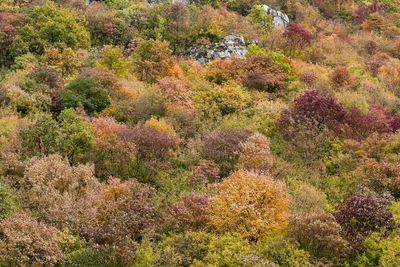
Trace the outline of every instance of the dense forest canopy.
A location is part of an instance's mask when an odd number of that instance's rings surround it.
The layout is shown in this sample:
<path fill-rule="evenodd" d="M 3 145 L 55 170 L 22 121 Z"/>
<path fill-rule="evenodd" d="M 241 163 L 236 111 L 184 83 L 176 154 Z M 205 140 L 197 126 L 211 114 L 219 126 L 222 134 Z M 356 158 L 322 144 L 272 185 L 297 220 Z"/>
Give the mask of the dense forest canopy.
<path fill-rule="evenodd" d="M 400 0 L 204 0 L 168 1 L 112 0 L 96 1 L 74 0 L 0 0 L 0 266 L 65 266 L 116 267 L 187 266 L 244 267 L 363 266 L 398 267 L 400 262 L 400 49 Z"/>

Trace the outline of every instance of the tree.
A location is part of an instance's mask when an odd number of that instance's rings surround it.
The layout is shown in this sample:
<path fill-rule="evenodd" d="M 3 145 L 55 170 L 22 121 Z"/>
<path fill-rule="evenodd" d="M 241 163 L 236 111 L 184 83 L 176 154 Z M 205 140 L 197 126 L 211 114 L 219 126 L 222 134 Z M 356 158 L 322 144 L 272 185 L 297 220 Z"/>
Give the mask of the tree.
<path fill-rule="evenodd" d="M 241 148 L 240 149 L 238 162 L 236 164 L 236 168 L 239 169 L 251 171 L 257 171 L 267 173 L 271 171 L 273 164 L 273 158 L 272 154 L 270 150 L 270 141 L 262 134 L 257 133 L 252 135 L 244 142 L 240 144 Z"/>
<path fill-rule="evenodd" d="M 63 254 L 59 245 L 57 235 L 58 231 L 53 227 L 38 222 L 27 214 L 17 214 L 13 216 L 0 221 L 0 234 L 2 237 L 0 240 L 0 265 L 5 266 L 52 266 L 57 264 L 62 259 Z"/>
<path fill-rule="evenodd" d="M 75 228 L 74 221 L 78 218 L 68 218 L 73 215 L 72 209 L 77 208 L 79 200 L 85 197 L 99 186 L 98 182 L 94 174 L 93 166 L 83 165 L 79 165 L 75 167 L 70 166 L 68 160 L 64 159 L 59 155 L 55 154 L 42 158 L 34 158 L 27 162 L 24 177 L 24 182 L 23 187 L 26 191 L 25 196 L 31 208 L 35 210 L 41 218 L 60 227 L 68 226 Z"/>
<path fill-rule="evenodd" d="M 89 125 L 72 109 L 62 111 L 58 118 L 58 122 L 46 115 L 39 116 L 37 120 L 26 128 L 20 131 L 19 134 L 22 150 L 22 154 L 24 158 L 30 158 L 36 156 L 46 156 L 57 152 L 68 158 L 72 164 L 75 164 L 85 160 L 85 156 L 90 149 L 92 144 L 92 133 Z"/>
<path fill-rule="evenodd" d="M 78 16 L 72 11 L 68 9 L 57 7 L 53 2 L 49 2 L 44 5 L 34 7 L 29 16 L 29 20 L 24 26 L 20 27 L 11 48 L 13 56 L 16 57 L 30 52 L 31 53 L 40 55 L 44 53 L 45 48 L 53 47 L 60 48 L 69 47 L 73 49 L 80 48 L 87 48 L 90 44 L 90 38 L 88 30 L 86 28 L 86 23 L 84 19 Z"/>
<path fill-rule="evenodd" d="M 209 199 L 206 195 L 202 195 L 194 193 L 185 193 L 180 201 L 177 202 L 168 207 L 166 211 L 166 219 L 168 223 L 175 227 L 179 229 L 185 229 L 189 228 L 194 230 L 199 229 L 205 228 L 209 220 L 207 210 Z"/>
<path fill-rule="evenodd" d="M 95 164 L 95 171 L 98 178 L 105 179 L 111 176 L 119 177 L 124 179 L 131 178 L 132 169 L 132 164 L 136 158 L 136 145 L 125 138 L 124 134 L 127 129 L 126 125 L 120 124 L 109 118 L 98 118 L 91 121 L 91 126 L 94 138 L 92 159 Z"/>
<path fill-rule="evenodd" d="M 309 214 L 299 215 L 295 217 L 291 218 L 289 229 L 290 235 L 295 238 L 302 248 L 310 252 L 315 257 L 320 258 L 324 258 L 339 262 L 345 258 L 349 251 L 349 244 L 343 237 L 342 229 L 336 221 L 334 216 L 325 212 L 315 212 Z"/>
<path fill-rule="evenodd" d="M 385 207 L 375 196 L 356 193 L 349 196 L 345 201 L 341 203 L 335 216 L 337 221 L 341 226 L 347 239 L 354 250 L 358 251 L 362 249 L 361 242 L 372 233 L 384 229 L 391 231 L 395 226 L 395 222 L 392 213 L 385 208 Z"/>
<path fill-rule="evenodd" d="M 150 83 L 155 83 L 159 79 L 168 75 L 173 65 L 173 59 L 169 47 L 169 43 L 165 41 L 155 40 L 150 39 L 141 42 L 135 50 L 132 57 L 133 61 L 133 67 L 135 72 L 140 80 Z"/>
<path fill-rule="evenodd" d="M 91 77 L 79 77 L 65 86 L 64 91 L 61 93 L 60 98 L 63 108 L 76 108 L 81 104 L 89 115 L 91 115 L 96 112 L 100 112 L 106 108 L 110 103 L 109 95 L 107 91 L 107 88 L 101 87 L 95 79 Z"/>
<path fill-rule="evenodd" d="M 22 151 L 22 155 L 27 158 L 30 158 L 36 156 L 43 156 L 48 155 L 54 153 L 58 150 L 57 142 L 58 130 L 59 130 L 58 125 L 50 116 L 43 115 L 38 118 L 34 123 L 26 128 L 21 130 L 19 133 Z"/>
<path fill-rule="evenodd" d="M 118 47 L 114 47 L 109 45 L 104 47 L 104 49 L 102 58 L 98 61 L 98 65 L 102 67 L 105 67 L 114 72 L 117 76 L 126 78 L 129 77 L 130 73 L 130 65 L 128 60 L 124 57 L 122 49 Z"/>
<path fill-rule="evenodd" d="M 9 49 L 18 30 L 17 29 L 25 20 L 23 15 L 13 12 L 1 11 L 0 14 L 0 65 L 5 66 L 9 66 L 12 62 L 12 56 Z"/>
<path fill-rule="evenodd" d="M 279 229 L 285 224 L 288 208 L 288 197 L 283 184 L 275 181 L 269 176 L 257 174 L 251 172 L 239 171 L 232 174 L 217 187 L 217 193 L 215 197 L 211 198 L 209 206 L 210 223 L 218 232 L 237 232 L 246 238 L 253 240 L 261 239 L 267 233 L 273 230 Z"/>
<path fill-rule="evenodd" d="M 205 159 L 213 161 L 218 164 L 220 171 L 220 175 L 224 177 L 228 176 L 233 169 L 239 158 L 239 153 L 241 148 L 240 145 L 241 142 L 245 142 L 250 135 L 249 131 L 243 130 L 229 131 L 215 130 L 205 137 L 202 153 Z"/>
<path fill-rule="evenodd" d="M 58 118 L 59 122 L 59 133 L 57 139 L 59 148 L 58 151 L 69 159 L 72 165 L 73 164 L 84 161 L 84 158 L 87 153 L 91 149 L 93 141 L 93 135 L 89 124 L 82 118 L 72 109 L 67 109 L 62 111 Z"/>

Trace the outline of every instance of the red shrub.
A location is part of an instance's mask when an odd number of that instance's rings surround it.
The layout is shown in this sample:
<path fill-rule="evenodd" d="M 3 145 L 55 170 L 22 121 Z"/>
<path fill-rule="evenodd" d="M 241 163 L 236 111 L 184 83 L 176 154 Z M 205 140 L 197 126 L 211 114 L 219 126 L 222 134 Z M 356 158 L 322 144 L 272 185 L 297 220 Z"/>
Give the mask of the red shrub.
<path fill-rule="evenodd" d="M 335 216 L 338 222 L 341 226 L 347 239 L 356 251 L 361 249 L 361 241 L 373 232 L 379 231 L 383 228 L 390 230 L 395 227 L 395 222 L 392 213 L 385 209 L 384 205 L 376 197 L 369 195 L 365 195 L 358 193 L 351 196 L 342 203 L 341 203 Z"/>
<path fill-rule="evenodd" d="M 298 24 L 290 23 L 287 27 L 283 35 L 287 40 L 288 45 L 292 50 L 295 49 L 302 49 L 309 45 L 310 45 L 311 41 L 312 41 L 312 37 L 311 33 L 306 30 L 299 25 Z"/>
<path fill-rule="evenodd" d="M 336 67 L 331 76 L 331 79 L 334 84 L 338 86 L 342 86 L 351 84 L 352 83 L 352 79 L 349 72 L 348 71 L 346 66 L 339 66 L 337 67 Z"/>
<path fill-rule="evenodd" d="M 173 225 L 181 229 L 189 228 L 194 229 L 199 229 L 204 228 L 207 224 L 209 220 L 208 213 L 207 211 L 209 199 L 207 196 L 194 193 L 186 193 L 179 202 L 172 204 L 166 211 L 166 219 L 168 223 Z"/>
<path fill-rule="evenodd" d="M 200 160 L 198 164 L 192 169 L 193 177 L 192 182 L 197 183 L 195 184 L 202 183 L 208 183 L 206 182 L 214 183 L 219 181 L 220 179 L 220 170 L 218 166 L 215 162 L 208 160 Z"/>
<path fill-rule="evenodd" d="M 216 130 L 207 136 L 204 141 L 203 151 L 203 155 L 206 159 L 211 160 L 217 163 L 221 171 L 221 176 L 224 177 L 228 176 L 233 169 L 239 157 L 238 153 L 240 150 L 240 143 L 245 142 L 251 133 L 245 130 L 237 131 L 228 131 Z"/>
<path fill-rule="evenodd" d="M 331 131 L 338 133 L 340 133 L 343 120 L 346 113 L 342 105 L 336 101 L 336 99 L 330 96 L 321 95 L 318 91 L 314 90 L 306 92 L 295 100 L 293 108 L 289 110 L 284 111 L 278 123 L 278 126 L 282 134 L 287 138 L 289 138 L 297 134 L 300 129 L 305 125 L 310 126 L 316 129 L 326 128 Z"/>
<path fill-rule="evenodd" d="M 357 140 L 360 140 L 367 137 L 372 133 L 384 133 L 392 131 L 392 124 L 393 122 L 391 114 L 387 112 L 380 106 L 371 106 L 366 114 L 358 109 L 354 108 L 347 113 L 344 120 L 346 124 L 346 131 L 345 135 L 349 138 Z"/>

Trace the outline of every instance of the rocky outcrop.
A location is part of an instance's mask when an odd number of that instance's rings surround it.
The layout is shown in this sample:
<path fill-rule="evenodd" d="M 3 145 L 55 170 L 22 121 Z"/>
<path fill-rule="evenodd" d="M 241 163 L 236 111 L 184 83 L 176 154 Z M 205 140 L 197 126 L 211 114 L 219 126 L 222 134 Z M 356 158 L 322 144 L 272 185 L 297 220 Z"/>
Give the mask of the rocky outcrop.
<path fill-rule="evenodd" d="M 261 5 L 261 9 L 262 7 L 266 12 L 268 14 L 272 16 L 273 18 L 273 25 L 278 28 L 281 27 L 286 27 L 289 23 L 290 21 L 288 15 L 285 14 L 280 11 L 275 10 L 264 4 L 265 5 Z"/>
<path fill-rule="evenodd" d="M 248 50 L 248 45 L 256 42 L 246 42 L 243 36 L 232 34 L 225 36 L 221 42 L 208 44 L 196 44 L 184 54 L 184 56 L 193 58 L 197 60 L 201 65 L 204 65 L 211 61 L 215 59 L 226 59 L 234 57 L 240 58 L 244 57 Z"/>

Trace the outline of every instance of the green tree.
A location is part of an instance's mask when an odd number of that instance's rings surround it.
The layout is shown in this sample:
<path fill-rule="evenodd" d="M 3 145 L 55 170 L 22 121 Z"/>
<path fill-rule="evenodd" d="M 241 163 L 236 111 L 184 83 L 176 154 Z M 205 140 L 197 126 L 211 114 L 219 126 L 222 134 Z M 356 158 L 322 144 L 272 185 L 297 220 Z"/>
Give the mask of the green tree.
<path fill-rule="evenodd" d="M 10 215 L 15 211 L 17 206 L 13 194 L 12 190 L 6 185 L 2 183 L 0 183 L 0 219 L 6 218 Z"/>
<path fill-rule="evenodd" d="M 59 125 L 60 129 L 58 137 L 58 141 L 59 151 L 69 159 L 72 164 L 76 164 L 78 162 L 83 159 L 83 157 L 90 149 L 92 145 L 93 140 L 93 136 L 90 125 L 83 120 L 73 109 L 67 109 L 62 112 L 58 117 L 59 121 Z"/>
<path fill-rule="evenodd" d="M 61 102 L 64 108 L 75 108 L 82 105 L 87 113 L 91 115 L 96 112 L 99 112 L 106 108 L 110 103 L 108 92 L 107 93 L 106 89 L 99 85 L 95 79 L 90 77 L 78 77 L 78 78 L 69 83 L 64 89 L 60 96 Z"/>
<path fill-rule="evenodd" d="M 57 7 L 53 2 L 48 2 L 44 5 L 34 7 L 30 13 L 28 22 L 23 27 L 19 28 L 18 32 L 11 47 L 14 57 L 25 54 L 29 52 L 40 55 L 44 53 L 44 49 L 48 47 L 53 47 L 60 48 L 69 47 L 73 49 L 80 48 L 87 48 L 90 44 L 90 37 L 85 20 L 77 15 L 69 9 Z"/>
<path fill-rule="evenodd" d="M 110 46 L 106 46 L 104 50 L 103 58 L 99 60 L 98 63 L 99 66 L 105 67 L 115 72 L 116 75 L 120 77 L 128 77 L 130 73 L 130 66 L 129 61 L 124 58 L 123 52 L 121 48 L 117 47 Z"/>
<path fill-rule="evenodd" d="M 54 153 L 58 150 L 57 143 L 58 130 L 59 130 L 57 122 L 48 115 L 41 115 L 35 122 L 19 132 L 19 134 L 22 150 L 22 154 L 23 158 L 30 158 L 36 156 L 43 156 L 48 155 Z"/>

